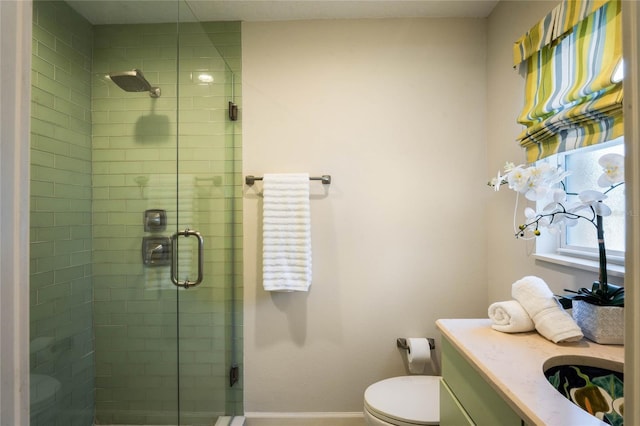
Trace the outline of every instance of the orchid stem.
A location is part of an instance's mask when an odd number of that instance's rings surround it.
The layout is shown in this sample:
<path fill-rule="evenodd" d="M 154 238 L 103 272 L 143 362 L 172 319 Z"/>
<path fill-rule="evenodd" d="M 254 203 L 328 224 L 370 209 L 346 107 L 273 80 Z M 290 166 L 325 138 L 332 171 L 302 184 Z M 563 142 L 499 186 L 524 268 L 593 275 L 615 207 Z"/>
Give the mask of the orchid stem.
<path fill-rule="evenodd" d="M 605 243 L 604 238 L 604 234 L 603 217 L 599 215 L 596 216 L 597 230 L 597 234 L 599 253 L 599 280 L 601 289 L 606 295 L 607 291 L 608 282 L 607 271 L 607 265 Z"/>

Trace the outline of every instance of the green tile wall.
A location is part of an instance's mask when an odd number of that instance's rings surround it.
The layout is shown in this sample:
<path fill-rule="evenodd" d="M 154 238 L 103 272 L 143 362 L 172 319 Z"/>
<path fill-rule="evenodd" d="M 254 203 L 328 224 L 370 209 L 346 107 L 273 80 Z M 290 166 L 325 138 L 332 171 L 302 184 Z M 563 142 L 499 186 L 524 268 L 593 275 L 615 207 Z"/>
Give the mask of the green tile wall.
<path fill-rule="evenodd" d="M 30 324 L 32 389 L 31 425 L 91 425 L 94 413 L 94 362 L 92 321 L 91 212 L 92 191 L 91 186 L 91 61 L 92 29 L 90 24 L 61 1 L 36 1 L 33 5 L 31 154 L 31 252 Z M 47 399 L 48 382 L 56 390 L 54 400 Z M 48 380 L 37 386 L 38 378 Z"/>
<path fill-rule="evenodd" d="M 235 94 L 235 102 L 241 105 L 240 70 L 240 23 L 192 24 L 114 25 L 95 27 L 93 66 L 93 225 L 96 355 L 96 420 L 101 423 L 176 424 L 179 400 L 182 424 L 209 425 L 218 415 L 242 413 L 242 382 L 229 389 L 227 372 L 235 354 L 240 363 L 242 346 L 241 277 L 241 123 L 227 120 L 227 103 Z M 141 244 L 143 236 L 168 236 L 187 227 L 200 231 L 205 239 L 204 282 L 198 287 L 180 291 L 170 282 L 168 266 L 143 266 Z M 126 93 L 104 77 L 111 71 L 130 70 L 139 67 L 151 84 L 161 87 L 162 97 L 153 100 L 147 93 Z M 195 276 L 193 239 L 180 239 L 179 279 Z M 169 223 L 165 231 L 153 233 L 143 231 L 143 212 L 147 209 L 166 209 Z M 196 76 L 204 72 L 214 75 L 213 83 L 200 83 Z M 233 330 L 230 326 L 234 312 L 236 322 Z M 178 367 L 180 372 L 179 399 L 177 376 Z M 180 49 L 176 48 L 180 30 Z"/>
<path fill-rule="evenodd" d="M 227 118 L 227 102 L 233 99 L 241 108 L 240 23 L 177 24 L 92 26 L 61 1 L 38 1 L 34 2 L 32 114 L 31 303 L 32 373 L 56 379 L 61 384 L 51 409 L 32 406 L 32 425 L 91 425 L 95 423 L 132 424 L 211 424 L 219 414 L 242 414 L 242 380 L 230 389 L 227 370 L 234 361 L 241 365 L 242 329 L 241 121 L 231 123 Z M 177 290 L 169 281 L 169 268 L 142 266 L 141 237 L 155 234 L 143 231 L 142 213 L 151 207 L 168 210 L 169 228 L 159 234 L 167 236 L 184 227 L 196 228 L 205 236 L 205 279 L 197 289 Z M 106 72 L 142 68 L 148 80 L 162 88 L 162 98 L 152 99 L 145 93 L 125 93 L 105 78 Z M 180 241 L 180 274 L 193 274 L 195 254 L 190 240 Z M 212 73 L 215 81 L 205 84 L 197 81 L 198 73 Z M 177 419 L 178 400 L 181 413 Z"/>

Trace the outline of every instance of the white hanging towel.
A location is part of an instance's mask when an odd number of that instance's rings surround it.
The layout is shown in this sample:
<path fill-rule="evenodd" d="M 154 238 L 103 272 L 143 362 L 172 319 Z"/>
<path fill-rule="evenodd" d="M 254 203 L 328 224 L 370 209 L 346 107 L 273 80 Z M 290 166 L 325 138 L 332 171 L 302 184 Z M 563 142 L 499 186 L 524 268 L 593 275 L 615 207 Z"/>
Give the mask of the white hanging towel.
<path fill-rule="evenodd" d="M 305 173 L 298 174 L 264 174 L 263 181 L 263 285 L 266 291 L 307 291 L 311 283 L 312 269 L 310 216 L 309 193 L 309 175 Z"/>

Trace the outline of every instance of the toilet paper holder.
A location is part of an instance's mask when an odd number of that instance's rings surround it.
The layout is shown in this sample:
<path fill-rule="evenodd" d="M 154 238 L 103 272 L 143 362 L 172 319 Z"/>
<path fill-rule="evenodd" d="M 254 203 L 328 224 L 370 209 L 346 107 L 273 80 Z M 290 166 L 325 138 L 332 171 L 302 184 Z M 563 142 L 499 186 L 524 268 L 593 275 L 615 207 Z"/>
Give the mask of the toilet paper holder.
<path fill-rule="evenodd" d="M 397 347 L 406 350 L 410 349 L 407 343 L 406 338 L 397 338 Z M 427 338 L 428 343 L 431 350 L 435 349 L 435 342 L 434 338 Z"/>

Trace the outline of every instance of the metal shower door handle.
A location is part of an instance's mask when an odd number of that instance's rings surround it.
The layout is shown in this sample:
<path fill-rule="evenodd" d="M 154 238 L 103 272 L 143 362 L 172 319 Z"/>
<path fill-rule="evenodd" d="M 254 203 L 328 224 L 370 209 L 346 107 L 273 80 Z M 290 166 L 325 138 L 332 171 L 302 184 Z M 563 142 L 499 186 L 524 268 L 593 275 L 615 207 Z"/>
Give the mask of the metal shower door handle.
<path fill-rule="evenodd" d="M 172 251 L 171 276 L 173 284 L 179 287 L 189 288 L 190 287 L 199 285 L 203 279 L 203 251 L 204 241 L 202 236 L 198 231 L 187 229 L 177 232 L 171 236 Z M 189 237 L 194 235 L 198 240 L 198 257 L 197 261 L 198 269 L 198 274 L 195 281 L 191 281 L 187 279 L 180 281 L 176 274 L 177 272 L 178 253 L 176 241 L 179 236 Z"/>

